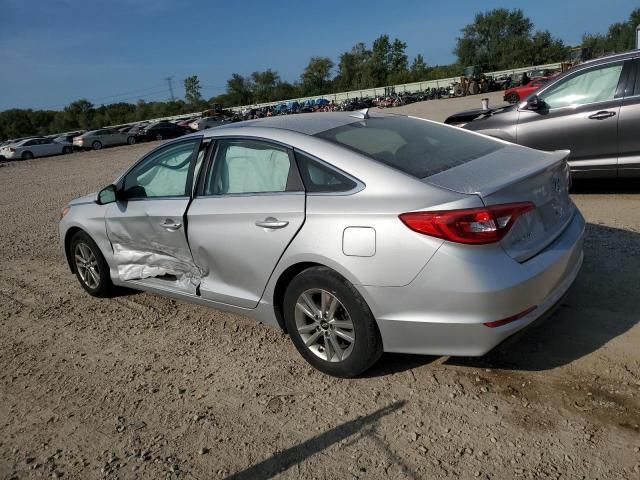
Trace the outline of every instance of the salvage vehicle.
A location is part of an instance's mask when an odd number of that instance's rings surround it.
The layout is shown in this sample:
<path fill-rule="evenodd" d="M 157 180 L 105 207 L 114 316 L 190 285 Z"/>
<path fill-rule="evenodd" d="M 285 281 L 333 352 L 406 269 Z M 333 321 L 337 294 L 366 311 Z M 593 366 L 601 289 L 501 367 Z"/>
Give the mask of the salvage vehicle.
<path fill-rule="evenodd" d="M 73 141 L 74 138 L 84 133 L 84 131 L 75 131 L 77 132 L 72 132 L 60 134 L 57 135 L 53 138 L 55 142 L 62 143 L 66 142 L 72 145 Z"/>
<path fill-rule="evenodd" d="M 182 136 L 187 132 L 187 128 L 178 125 L 167 121 L 161 121 L 149 125 L 142 130 L 139 135 L 139 138 L 143 140 L 161 140 L 174 138 Z"/>
<path fill-rule="evenodd" d="M 73 141 L 73 146 L 79 149 L 88 149 L 99 150 L 105 146 L 132 145 L 136 143 L 136 135 L 129 132 L 123 132 L 110 128 L 103 128 L 105 129 L 92 130 L 74 138 Z"/>
<path fill-rule="evenodd" d="M 549 77 L 540 77 L 529 82 L 528 84 L 516 87 L 513 87 L 506 90 L 504 96 L 504 101 L 511 103 L 517 103 L 528 97 L 532 93 L 542 87 L 549 79 Z"/>
<path fill-rule="evenodd" d="M 71 201 L 62 211 L 58 231 L 69 267 L 87 293 L 103 298 L 114 294 L 116 287 L 129 287 L 255 317 L 262 322 L 281 326 L 303 357 L 318 370 L 339 377 L 354 377 L 372 366 L 384 351 L 416 354 L 481 356 L 505 339 L 545 315 L 563 298 L 581 268 L 584 220 L 568 194 L 570 178 L 566 160 L 569 151 L 541 152 L 431 121 L 365 111 L 281 116 L 244 121 L 196 133 L 164 144 L 149 153 L 98 193 Z"/>
<path fill-rule="evenodd" d="M 35 138 L 27 138 L 0 148 L 0 154 L 7 160 L 13 160 L 18 159 L 27 160 L 33 158 L 71 153 L 73 150 L 72 144 L 64 141 L 56 142 L 51 138 L 37 137 Z"/>
<path fill-rule="evenodd" d="M 215 116 L 211 117 L 205 117 L 199 118 L 190 123 L 188 126 L 191 130 L 195 131 L 199 131 L 219 126 L 223 124 L 226 120 L 221 116 Z"/>
<path fill-rule="evenodd" d="M 567 149 L 571 150 L 569 161 L 573 175 L 598 178 L 611 177 L 640 177 L 640 137 L 637 132 L 640 125 L 640 49 L 630 52 L 604 57 L 577 65 L 551 80 L 523 102 L 507 107 L 483 110 L 470 110 L 453 115 L 446 119 L 446 123 L 540 150 L 552 150 Z"/>

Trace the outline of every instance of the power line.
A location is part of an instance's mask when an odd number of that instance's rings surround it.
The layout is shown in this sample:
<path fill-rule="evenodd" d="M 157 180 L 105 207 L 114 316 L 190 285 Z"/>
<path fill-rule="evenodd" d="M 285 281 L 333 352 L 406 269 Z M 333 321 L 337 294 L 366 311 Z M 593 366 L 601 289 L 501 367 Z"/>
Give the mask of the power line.
<path fill-rule="evenodd" d="M 167 91 L 164 83 L 162 84 L 157 84 L 151 87 L 144 88 L 116 94 L 109 95 L 88 99 L 88 101 L 95 104 L 98 103 L 104 103 L 100 100 L 112 99 L 116 99 L 117 97 L 121 97 L 131 95 L 137 93 L 145 93 L 145 95 L 149 95 L 158 92 L 148 92 L 151 90 L 156 90 L 160 87 L 163 87 L 162 91 Z M 39 110 L 45 110 L 68 106 L 68 102 L 63 104 L 51 105 L 39 108 Z M 123 99 L 119 101 L 125 101 L 128 99 Z"/>

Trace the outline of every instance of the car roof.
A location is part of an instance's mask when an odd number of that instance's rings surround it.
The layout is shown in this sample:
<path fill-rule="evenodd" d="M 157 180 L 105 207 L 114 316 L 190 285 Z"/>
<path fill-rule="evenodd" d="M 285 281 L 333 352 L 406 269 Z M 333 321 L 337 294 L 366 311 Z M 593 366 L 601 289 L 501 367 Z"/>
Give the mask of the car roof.
<path fill-rule="evenodd" d="M 257 127 L 274 128 L 288 130 L 309 135 L 314 135 L 321 132 L 349 124 L 358 122 L 362 117 L 357 116 L 357 112 L 317 112 L 315 113 L 308 113 L 261 118 L 223 125 L 212 130 L 219 130 L 227 128 L 250 127 Z M 379 118 L 392 117 L 396 115 L 374 112 L 368 114 L 370 118 Z"/>
<path fill-rule="evenodd" d="M 640 49 L 636 49 L 621 53 L 609 55 L 586 61 L 576 66 L 580 67 L 584 65 L 588 65 L 590 66 L 609 62 L 609 61 L 618 59 L 623 60 L 634 58 L 640 56 Z"/>

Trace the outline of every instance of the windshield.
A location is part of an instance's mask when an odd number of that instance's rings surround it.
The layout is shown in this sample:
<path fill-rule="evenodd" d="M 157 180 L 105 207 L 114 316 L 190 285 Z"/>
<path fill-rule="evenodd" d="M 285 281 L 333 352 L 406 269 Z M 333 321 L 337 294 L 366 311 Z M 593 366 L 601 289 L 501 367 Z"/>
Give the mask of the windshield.
<path fill-rule="evenodd" d="M 422 179 L 478 158 L 502 148 L 502 144 L 494 140 L 473 134 L 454 127 L 402 116 L 371 118 L 321 132 L 317 136 L 365 155 L 410 175 Z"/>

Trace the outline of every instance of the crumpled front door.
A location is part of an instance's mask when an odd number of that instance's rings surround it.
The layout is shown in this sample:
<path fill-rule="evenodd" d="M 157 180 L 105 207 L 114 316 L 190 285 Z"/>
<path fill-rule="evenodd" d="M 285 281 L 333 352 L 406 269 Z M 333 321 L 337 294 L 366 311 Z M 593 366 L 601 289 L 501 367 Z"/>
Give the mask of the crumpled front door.
<path fill-rule="evenodd" d="M 109 206 L 105 218 L 108 237 L 112 244 L 120 280 L 129 281 L 153 278 L 166 281 L 168 288 L 172 286 L 194 294 L 203 274 L 193 261 L 186 237 L 183 216 L 189 202 L 188 198 L 165 199 L 145 199 L 117 202 Z"/>

